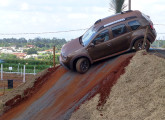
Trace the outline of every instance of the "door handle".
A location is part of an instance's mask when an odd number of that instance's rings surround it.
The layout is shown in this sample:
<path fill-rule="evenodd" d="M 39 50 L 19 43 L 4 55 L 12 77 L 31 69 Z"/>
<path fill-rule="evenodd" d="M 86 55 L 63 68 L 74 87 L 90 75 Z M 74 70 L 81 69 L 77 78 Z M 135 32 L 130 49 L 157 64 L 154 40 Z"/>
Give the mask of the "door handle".
<path fill-rule="evenodd" d="M 111 43 L 110 43 L 108 44 L 107 45 L 107 46 L 111 46 Z"/>
<path fill-rule="evenodd" d="M 127 36 L 127 39 L 132 38 L 129 36 Z"/>

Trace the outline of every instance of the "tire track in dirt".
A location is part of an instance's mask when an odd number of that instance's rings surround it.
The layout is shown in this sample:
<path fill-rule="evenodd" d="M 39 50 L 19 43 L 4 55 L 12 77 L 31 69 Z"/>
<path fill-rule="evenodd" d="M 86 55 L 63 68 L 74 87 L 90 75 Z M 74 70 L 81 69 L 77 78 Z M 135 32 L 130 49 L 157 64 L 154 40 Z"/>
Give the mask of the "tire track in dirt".
<path fill-rule="evenodd" d="M 47 75 L 47 80 L 40 88 L 36 93 L 32 95 L 15 107 L 2 115 L 0 119 L 3 120 L 8 120 L 12 119 L 17 120 L 23 120 L 21 119 L 27 120 L 31 119 L 40 120 L 54 120 L 58 119 L 60 120 L 69 119 L 71 115 L 80 105 L 94 96 L 95 94 L 100 93 L 102 97 L 101 98 L 98 106 L 104 105 L 106 101 L 107 96 L 109 95 L 110 89 L 111 87 L 124 71 L 124 67 L 128 65 L 129 61 L 135 53 L 130 53 L 128 54 L 127 54 L 112 58 L 108 60 L 97 63 L 91 67 L 91 69 L 85 74 L 80 74 L 75 72 L 69 71 L 62 67 L 59 67 L 56 71 L 51 74 Z"/>

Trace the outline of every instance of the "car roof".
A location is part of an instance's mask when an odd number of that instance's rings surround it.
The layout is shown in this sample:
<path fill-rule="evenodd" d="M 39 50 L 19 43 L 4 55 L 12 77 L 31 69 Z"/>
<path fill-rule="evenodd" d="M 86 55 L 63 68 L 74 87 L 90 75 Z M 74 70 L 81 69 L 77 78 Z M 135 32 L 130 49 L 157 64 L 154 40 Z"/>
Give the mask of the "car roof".
<path fill-rule="evenodd" d="M 115 14 L 116 15 L 109 16 L 105 18 L 97 20 L 93 26 L 96 32 L 97 31 L 100 29 L 104 28 L 113 24 L 114 24 L 124 21 L 128 18 L 131 18 L 129 19 L 134 18 L 141 16 L 141 12 L 137 10 L 134 11 L 130 10 L 132 11 L 127 11 Z"/>

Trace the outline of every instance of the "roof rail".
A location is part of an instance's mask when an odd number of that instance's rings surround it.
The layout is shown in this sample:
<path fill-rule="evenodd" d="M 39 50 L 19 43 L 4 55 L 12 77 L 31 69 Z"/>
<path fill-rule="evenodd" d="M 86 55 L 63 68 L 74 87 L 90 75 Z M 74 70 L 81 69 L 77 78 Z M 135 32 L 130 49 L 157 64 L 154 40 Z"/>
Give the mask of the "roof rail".
<path fill-rule="evenodd" d="M 128 13 L 128 12 L 132 12 L 134 10 L 129 10 L 127 11 L 122 11 L 121 14 Z"/>
<path fill-rule="evenodd" d="M 135 16 L 131 16 L 131 17 L 124 18 L 127 20 L 133 19 L 138 17 Z"/>
<path fill-rule="evenodd" d="M 97 20 L 94 24 L 94 25 L 102 21 L 101 20 L 100 18 L 99 20 Z"/>

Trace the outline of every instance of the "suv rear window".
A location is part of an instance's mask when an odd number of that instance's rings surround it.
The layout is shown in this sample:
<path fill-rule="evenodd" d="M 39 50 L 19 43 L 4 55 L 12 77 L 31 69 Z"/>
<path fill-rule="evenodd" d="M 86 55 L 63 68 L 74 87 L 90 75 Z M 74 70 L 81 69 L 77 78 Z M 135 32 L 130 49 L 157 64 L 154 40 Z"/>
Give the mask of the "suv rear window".
<path fill-rule="evenodd" d="M 136 20 L 128 22 L 128 24 L 131 28 L 132 30 L 136 30 L 140 25 L 140 23 Z"/>
<path fill-rule="evenodd" d="M 150 17 L 146 15 L 143 13 L 142 14 L 142 15 L 146 20 L 151 21 Z"/>
<path fill-rule="evenodd" d="M 126 33 L 126 26 L 123 24 L 113 27 L 112 28 L 112 32 L 114 37 L 118 36 L 122 34 Z"/>

